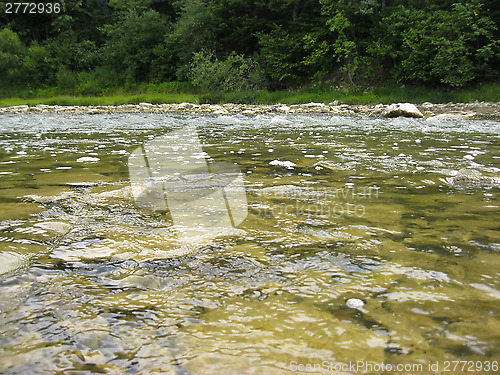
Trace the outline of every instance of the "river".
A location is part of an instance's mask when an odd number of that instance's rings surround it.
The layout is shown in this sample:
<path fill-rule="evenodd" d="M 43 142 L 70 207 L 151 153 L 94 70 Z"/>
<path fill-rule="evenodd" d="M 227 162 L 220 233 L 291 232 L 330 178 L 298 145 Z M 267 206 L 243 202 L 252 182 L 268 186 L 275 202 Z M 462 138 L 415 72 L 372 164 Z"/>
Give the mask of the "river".
<path fill-rule="evenodd" d="M 75 374 L 107 373 L 238 374 L 285 374 L 300 370 L 323 372 L 354 373 L 347 363 L 393 366 L 437 363 L 444 372 L 447 361 L 466 361 L 479 374 L 500 359 L 500 244 L 499 185 L 483 183 L 500 172 L 500 122 L 481 120 L 414 119 L 319 115 L 216 116 L 151 114 L 94 115 L 81 114 L 0 115 L 0 374 L 68 373 Z M 131 192 L 128 162 L 134 151 L 187 126 L 197 130 L 192 139 L 182 138 L 175 147 L 192 147 L 199 142 L 209 163 L 228 163 L 239 168 L 245 198 L 236 203 L 245 213 L 237 227 L 205 236 L 180 235 L 173 212 L 142 207 Z M 460 176 L 472 176 L 466 184 Z"/>

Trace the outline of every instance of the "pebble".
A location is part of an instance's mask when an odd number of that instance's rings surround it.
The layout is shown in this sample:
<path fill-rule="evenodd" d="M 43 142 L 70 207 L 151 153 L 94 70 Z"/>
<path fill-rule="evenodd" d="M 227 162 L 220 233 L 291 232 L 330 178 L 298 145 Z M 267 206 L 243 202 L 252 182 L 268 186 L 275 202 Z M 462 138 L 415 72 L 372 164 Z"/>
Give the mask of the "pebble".
<path fill-rule="evenodd" d="M 77 159 L 76 162 L 82 163 L 85 162 L 98 162 L 100 159 L 96 157 L 81 157 Z"/>
<path fill-rule="evenodd" d="M 348 300 L 347 299 L 346 305 L 348 308 L 357 309 L 362 309 L 364 306 L 364 302 L 360 299 L 352 298 Z"/>
<path fill-rule="evenodd" d="M 288 105 L 279 104 L 273 105 L 247 105 L 230 103 L 213 105 L 209 104 L 180 103 L 174 104 L 154 104 L 148 103 L 101 106 L 64 106 L 39 104 L 35 106 L 24 105 L 7 107 L 0 107 L 0 114 L 8 114 L 15 113 L 19 114 L 36 113 L 66 113 L 76 114 L 85 113 L 89 114 L 120 113 L 175 113 L 212 114 L 216 115 L 227 114 L 240 114 L 252 116 L 262 114 L 324 113 L 330 113 L 334 115 L 352 115 L 357 114 L 363 116 L 382 116 L 385 110 L 391 106 L 383 104 L 352 105 L 340 104 L 336 100 L 328 104 L 320 103 L 311 103 Z M 427 118 L 472 118 L 479 114 L 498 116 L 500 112 L 500 103 L 469 103 L 439 104 L 425 103 L 419 106 L 423 116 Z"/>

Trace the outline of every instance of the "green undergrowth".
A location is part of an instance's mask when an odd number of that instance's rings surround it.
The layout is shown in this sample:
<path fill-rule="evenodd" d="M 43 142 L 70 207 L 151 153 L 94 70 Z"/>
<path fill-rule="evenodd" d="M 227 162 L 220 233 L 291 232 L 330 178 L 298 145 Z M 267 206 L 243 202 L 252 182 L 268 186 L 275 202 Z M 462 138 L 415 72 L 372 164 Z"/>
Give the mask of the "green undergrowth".
<path fill-rule="evenodd" d="M 38 104 L 55 105 L 108 105 L 137 104 L 143 102 L 155 104 L 188 102 L 200 104 L 207 103 L 213 104 L 230 103 L 255 104 L 297 104 L 313 102 L 326 103 L 337 101 L 341 104 L 386 104 L 398 102 L 408 102 L 419 104 L 424 102 L 439 103 L 466 103 L 478 101 L 491 102 L 500 102 L 500 85 L 491 84 L 483 85 L 467 90 L 455 90 L 431 89 L 424 87 L 384 87 L 367 90 L 349 90 L 337 89 L 327 85 L 312 86 L 296 90 L 270 91 L 264 90 L 227 93 L 203 93 L 182 84 L 170 83 L 166 84 L 143 84 L 127 91 L 120 89 L 98 95 L 87 96 L 81 95 L 59 94 L 57 89 L 45 89 L 34 92 L 23 92 L 18 95 L 10 95 L 0 96 L 0 107 L 23 105 L 34 106 Z"/>
<path fill-rule="evenodd" d="M 47 97 L 21 98 L 17 97 L 0 99 L 0 107 L 24 105 L 34 106 L 38 104 L 69 106 L 95 106 L 133 104 L 137 104 L 144 102 L 155 104 L 167 103 L 198 102 L 198 96 L 191 94 L 178 93 L 168 94 L 146 93 L 145 94 L 129 95 L 97 96 L 72 96 L 66 95 Z"/>

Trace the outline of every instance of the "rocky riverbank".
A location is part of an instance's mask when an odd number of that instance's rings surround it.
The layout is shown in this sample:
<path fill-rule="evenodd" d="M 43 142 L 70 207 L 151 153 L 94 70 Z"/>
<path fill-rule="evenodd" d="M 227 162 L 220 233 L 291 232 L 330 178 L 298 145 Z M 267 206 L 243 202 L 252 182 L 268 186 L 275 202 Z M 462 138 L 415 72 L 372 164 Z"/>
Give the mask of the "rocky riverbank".
<path fill-rule="evenodd" d="M 386 115 L 391 106 L 382 104 L 370 105 L 355 105 L 341 104 L 336 101 L 328 104 L 320 103 L 311 103 L 292 105 L 285 105 L 281 104 L 273 105 L 223 104 L 196 104 L 190 103 L 168 104 L 157 104 L 145 103 L 110 106 L 69 106 L 47 105 L 41 104 L 34 106 L 23 105 L 0 108 L 0 114 L 57 113 L 77 113 L 100 114 L 129 113 L 192 113 L 220 115 L 239 114 L 247 115 L 270 114 L 311 113 L 326 113 L 334 115 L 350 115 L 395 117 Z M 474 119 L 489 118 L 500 118 L 500 103 L 475 102 L 475 103 L 455 103 L 442 104 L 424 103 L 416 106 L 422 116 L 406 116 L 409 117 L 425 117 Z"/>

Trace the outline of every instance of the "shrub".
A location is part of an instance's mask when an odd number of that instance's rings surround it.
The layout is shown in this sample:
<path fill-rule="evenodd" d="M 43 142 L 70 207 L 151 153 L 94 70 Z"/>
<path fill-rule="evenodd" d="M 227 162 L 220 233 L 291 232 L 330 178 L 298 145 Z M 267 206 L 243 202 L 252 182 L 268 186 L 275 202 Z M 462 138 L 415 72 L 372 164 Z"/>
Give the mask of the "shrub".
<path fill-rule="evenodd" d="M 0 32 L 0 77 L 3 77 L 0 81 L 0 87 L 6 90 L 14 89 L 20 90 L 37 87 L 46 82 L 52 71 L 52 67 L 47 49 L 34 42 L 30 47 L 26 47 L 15 32 L 5 29 Z"/>
<path fill-rule="evenodd" d="M 250 58 L 239 55 L 233 52 L 224 60 L 218 59 L 212 51 L 203 50 L 194 54 L 193 61 L 189 73 L 189 78 L 192 84 L 206 91 L 223 92 L 246 91 L 261 88 L 263 85 L 263 75 L 260 66 Z"/>
<path fill-rule="evenodd" d="M 5 90 L 5 88 L 9 88 L 18 87 L 24 85 L 26 77 L 23 71 L 22 63 L 27 51 L 25 46 L 20 40 L 17 34 L 8 29 L 5 29 L 0 32 L 0 76 L 2 76 L 1 84 Z"/>

